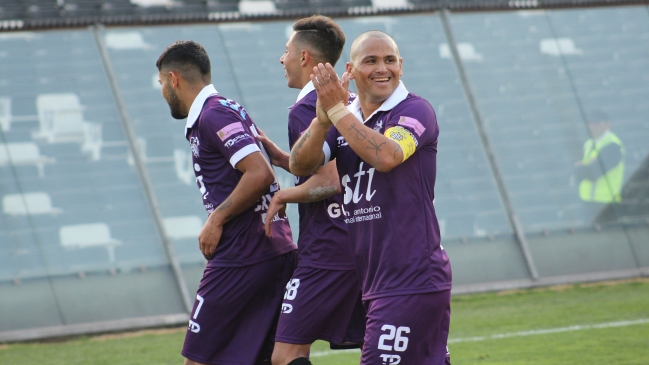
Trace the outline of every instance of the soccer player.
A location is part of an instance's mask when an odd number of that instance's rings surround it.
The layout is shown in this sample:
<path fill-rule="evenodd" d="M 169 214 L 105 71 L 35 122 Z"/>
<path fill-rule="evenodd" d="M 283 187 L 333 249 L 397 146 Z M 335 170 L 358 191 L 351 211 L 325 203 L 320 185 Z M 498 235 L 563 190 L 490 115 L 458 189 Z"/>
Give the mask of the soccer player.
<path fill-rule="evenodd" d="M 295 178 L 296 186 L 278 191 L 272 199 L 269 209 L 269 215 L 285 208 L 286 203 L 299 203 L 300 231 L 298 242 L 298 266 L 287 286 L 276 336 L 276 343 L 272 358 L 273 365 L 300 365 L 311 364 L 307 358 L 312 343 L 318 339 L 329 341 L 334 349 L 345 343 L 359 343 L 363 342 L 365 314 L 360 301 L 360 288 L 342 210 L 342 199 L 335 162 L 331 161 L 309 176 Z M 316 116 L 316 93 L 310 78 L 313 69 L 318 63 L 325 62 L 335 65 L 341 55 L 345 41 L 344 33 L 334 21 L 325 16 L 313 16 L 296 21 L 293 26 L 294 31 L 286 44 L 286 50 L 280 60 L 285 69 L 289 88 L 301 89 L 296 102 L 290 109 L 288 119 L 289 143 L 291 147 Z M 271 141 L 262 137 L 263 142 L 274 164 L 289 171 L 288 154 L 282 151 Z M 272 228 L 267 224 L 269 234 Z"/>
<path fill-rule="evenodd" d="M 264 148 L 258 142 L 255 124 L 245 110 L 237 103 L 218 94 L 211 82 L 211 68 L 208 56 L 203 46 L 191 41 L 179 41 L 167 47 L 156 62 L 164 99 L 169 105 L 173 117 L 177 119 L 187 118 L 185 135 L 190 144 L 197 184 L 209 216 L 198 237 L 200 249 L 208 262 L 197 293 L 182 351 L 186 364 L 217 364 L 222 365 L 269 364 L 276 324 L 281 306 L 284 286 L 292 273 L 297 258 L 288 221 L 276 215 L 266 216 L 267 206 L 278 187 L 273 170 L 262 153 Z M 271 222 L 273 233 L 271 237 L 265 236 L 264 219 Z"/>
<path fill-rule="evenodd" d="M 360 364 L 421 364 L 434 365 L 451 364 L 446 345 L 450 320 L 451 269 L 447 255 L 441 246 L 439 228 L 433 204 L 437 146 L 439 130 L 433 108 L 426 100 L 409 92 L 400 80 L 402 73 L 402 59 L 395 41 L 383 32 L 369 31 L 354 39 L 345 73 L 340 81 L 331 65 L 318 64 L 311 76 L 318 98 L 318 116 L 296 143 L 290 154 L 290 170 L 297 175 L 307 175 L 320 166 L 335 158 L 344 196 L 345 219 L 355 255 L 357 268 L 360 272 L 364 306 L 367 310 L 366 332 Z M 344 107 L 350 78 L 356 82 L 358 97 L 350 106 Z"/>

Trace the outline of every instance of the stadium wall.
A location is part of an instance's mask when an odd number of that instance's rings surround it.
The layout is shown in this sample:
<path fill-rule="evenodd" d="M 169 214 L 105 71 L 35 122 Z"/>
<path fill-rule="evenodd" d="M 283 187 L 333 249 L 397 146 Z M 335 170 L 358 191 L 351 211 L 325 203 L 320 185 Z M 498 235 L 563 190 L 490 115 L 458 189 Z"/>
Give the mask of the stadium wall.
<path fill-rule="evenodd" d="M 286 108 L 295 101 L 296 92 L 287 88 L 279 62 L 293 19 L 256 20 L 174 25 L 92 26 L 83 28 L 0 32 L 0 275 L 0 342 L 171 325 L 185 322 L 205 264 L 195 239 L 206 217 L 197 191 L 182 121 L 173 120 L 161 95 L 154 61 L 166 46 L 179 39 L 192 39 L 206 46 L 212 61 L 214 84 L 221 94 L 241 102 L 258 125 L 277 143 L 286 147 Z M 350 40 L 369 28 L 385 31 L 395 37 L 404 60 L 404 82 L 409 90 L 430 100 L 437 114 L 440 130 L 435 206 L 442 231 L 442 244 L 452 260 L 455 294 L 649 275 L 649 23 L 649 8 L 640 5 L 593 8 L 465 12 L 440 11 L 336 18 Z M 593 203 L 581 201 L 575 162 L 583 159 L 583 145 L 591 136 L 586 122 L 593 109 L 608 113 L 612 130 L 624 144 L 624 181 L 620 203 Z M 277 169 L 280 185 L 292 186 L 292 177 Z M 297 212 L 294 206 L 288 211 L 297 238 Z M 342 59 L 349 58 L 349 40 Z M 335 68 L 342 73 L 343 61 Z"/>

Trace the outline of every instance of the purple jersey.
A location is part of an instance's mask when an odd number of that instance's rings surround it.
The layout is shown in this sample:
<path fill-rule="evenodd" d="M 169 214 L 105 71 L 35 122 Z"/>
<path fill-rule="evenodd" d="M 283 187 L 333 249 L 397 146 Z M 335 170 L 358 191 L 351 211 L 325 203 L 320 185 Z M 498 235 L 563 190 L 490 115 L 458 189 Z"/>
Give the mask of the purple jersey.
<path fill-rule="evenodd" d="M 196 179 L 206 209 L 209 215 L 230 195 L 241 179 L 242 173 L 235 168 L 236 164 L 251 153 L 265 152 L 256 138 L 256 127 L 246 111 L 234 101 L 221 97 L 211 84 L 201 91 L 192 104 L 187 120 L 186 137 L 190 143 Z M 222 235 L 215 253 L 208 263 L 208 267 L 231 267 L 251 265 L 283 254 L 296 249 L 292 239 L 290 227 L 286 218 L 273 217 L 272 237 L 266 237 L 264 229 L 264 222 L 269 203 L 278 186 L 275 181 L 266 191 L 257 203 L 225 224 Z"/>
<path fill-rule="evenodd" d="M 365 121 L 365 125 L 383 134 L 386 129 L 397 126 L 405 128 L 416 140 L 416 152 L 400 165 L 387 173 L 378 172 L 354 152 L 337 130 L 332 129 L 323 148 L 327 161 L 336 158 L 344 199 L 344 213 L 355 256 L 357 269 L 361 278 L 361 287 L 364 300 L 396 295 L 408 295 L 451 289 L 451 268 L 447 255 L 440 245 L 440 231 L 433 204 L 436 169 L 437 140 L 439 131 L 434 111 L 426 100 L 407 91 L 401 82 L 394 93 Z M 363 121 L 358 98 L 348 107 L 359 120 Z"/>
<path fill-rule="evenodd" d="M 349 240 L 341 208 L 342 204 L 342 194 L 337 194 L 318 202 L 298 204 L 300 231 L 298 242 L 298 266 L 338 270 L 355 269 L 352 250 Z M 297 101 L 291 108 L 289 113 L 288 132 L 290 149 L 309 126 L 316 115 L 316 107 L 317 95 L 313 86 L 310 81 L 301 91 Z M 301 177 L 295 176 L 296 187 L 302 184 L 311 176 Z"/>

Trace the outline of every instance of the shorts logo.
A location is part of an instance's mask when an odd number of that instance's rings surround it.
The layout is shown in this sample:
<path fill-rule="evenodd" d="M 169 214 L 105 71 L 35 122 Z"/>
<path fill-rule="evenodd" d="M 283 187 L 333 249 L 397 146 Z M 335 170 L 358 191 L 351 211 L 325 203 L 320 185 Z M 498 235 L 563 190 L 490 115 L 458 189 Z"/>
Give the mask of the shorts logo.
<path fill-rule="evenodd" d="M 245 130 L 241 122 L 235 122 L 237 123 L 232 123 L 226 126 L 217 132 L 217 134 L 222 141 L 226 140 L 228 138 L 236 133 L 240 132 L 244 132 Z"/>
<path fill-rule="evenodd" d="M 401 116 L 398 123 L 400 125 L 406 126 L 412 128 L 418 136 L 421 136 L 424 131 L 425 131 L 425 127 L 416 119 L 404 116 Z"/>
<path fill-rule="evenodd" d="M 401 359 L 402 358 L 398 355 L 381 354 L 380 356 L 382 359 L 382 364 L 385 365 L 395 365 L 400 363 Z"/>
<path fill-rule="evenodd" d="M 197 294 L 196 299 L 198 303 L 192 317 L 193 319 L 197 319 L 201 309 L 204 302 L 204 298 L 201 296 Z M 190 318 L 188 328 L 191 332 L 195 333 L 199 333 L 200 331 L 200 325 L 196 322 L 195 322 L 191 319 Z"/>
<path fill-rule="evenodd" d="M 291 304 L 285 303 L 283 303 L 281 313 L 287 314 L 292 312 L 293 308 Z"/>
<path fill-rule="evenodd" d="M 191 332 L 195 333 L 199 333 L 200 331 L 200 325 L 197 323 L 191 320 L 190 319 L 188 328 Z"/>

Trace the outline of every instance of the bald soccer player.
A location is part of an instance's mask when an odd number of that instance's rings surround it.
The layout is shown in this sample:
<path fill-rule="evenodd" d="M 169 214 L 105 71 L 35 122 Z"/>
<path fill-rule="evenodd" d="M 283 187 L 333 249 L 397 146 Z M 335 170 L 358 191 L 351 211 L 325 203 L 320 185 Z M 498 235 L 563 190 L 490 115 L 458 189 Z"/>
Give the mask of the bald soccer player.
<path fill-rule="evenodd" d="M 270 364 L 277 321 L 283 298 L 283 289 L 296 264 L 296 251 L 287 219 L 274 215 L 267 216 L 268 203 L 279 188 L 273 171 L 263 152 L 263 145 L 256 139 L 257 131 L 256 126 L 244 108 L 236 102 L 219 95 L 211 82 L 211 68 L 209 58 L 204 48 L 193 41 L 179 41 L 166 48 L 156 63 L 162 88 L 162 95 L 169 105 L 173 118 L 187 120 L 185 135 L 190 145 L 197 184 L 206 210 L 209 216 L 198 237 L 200 249 L 208 262 L 199 286 L 182 350 L 186 365 L 201 364 L 236 365 Z M 265 236 L 264 220 L 271 222 L 273 235 Z"/>
<path fill-rule="evenodd" d="M 285 208 L 287 203 L 298 203 L 300 222 L 300 233 L 298 241 L 298 266 L 287 286 L 276 336 L 276 343 L 272 359 L 273 365 L 311 365 L 308 356 L 311 344 L 318 339 L 330 342 L 333 348 L 359 347 L 363 340 L 365 321 L 365 312 L 360 301 L 360 289 L 342 208 L 342 199 L 335 162 L 331 161 L 307 177 L 295 177 L 296 186 L 277 191 L 269 207 L 269 215 Z M 316 15 L 296 21 L 284 53 L 280 59 L 286 73 L 288 87 L 300 90 L 296 102 L 289 110 L 288 123 L 289 146 L 292 147 L 316 116 L 316 93 L 310 77 L 314 66 L 322 62 L 336 63 L 340 57 L 345 43 L 345 35 L 337 24 L 330 18 Z M 288 154 L 262 135 L 261 140 L 275 165 L 289 170 Z"/>
<path fill-rule="evenodd" d="M 335 158 L 344 196 L 345 218 L 361 280 L 362 297 L 367 313 L 366 331 L 360 364 L 380 364 L 435 365 L 450 364 L 447 342 L 450 320 L 451 268 L 447 255 L 440 244 L 439 226 L 433 205 L 437 146 L 439 130 L 433 108 L 426 100 L 409 92 L 401 81 L 403 60 L 393 39 L 384 32 L 372 31 L 361 34 L 353 43 L 345 74 L 339 79 L 331 65 L 318 64 L 311 76 L 318 98 L 317 117 L 291 150 L 290 169 L 295 175 L 306 175 Z M 349 107 L 345 106 L 349 79 L 356 83 L 358 97 Z"/>

